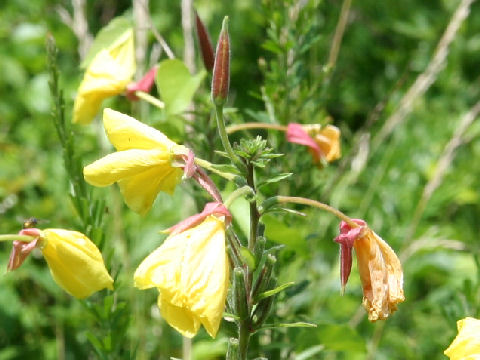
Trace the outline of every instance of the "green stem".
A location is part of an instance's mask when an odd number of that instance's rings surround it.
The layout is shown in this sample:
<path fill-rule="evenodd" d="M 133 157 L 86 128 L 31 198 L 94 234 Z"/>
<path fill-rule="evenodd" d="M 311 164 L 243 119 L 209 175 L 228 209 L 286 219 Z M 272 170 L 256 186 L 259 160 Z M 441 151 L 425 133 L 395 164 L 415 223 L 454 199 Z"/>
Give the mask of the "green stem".
<path fill-rule="evenodd" d="M 232 147 L 229 141 L 227 133 L 223 116 L 223 106 L 215 106 L 216 114 L 217 126 L 222 144 L 229 157 L 234 164 L 240 169 L 244 169 L 244 165 L 238 157 L 234 152 Z"/>
<path fill-rule="evenodd" d="M 241 360 L 246 360 L 247 358 L 248 350 L 248 346 L 251 334 L 249 328 L 250 320 L 248 317 L 247 319 L 240 321 L 239 328 L 239 332 L 238 355 L 238 359 Z"/>
<path fill-rule="evenodd" d="M 33 241 L 36 237 L 24 235 L 12 234 L 3 234 L 5 235 L 0 235 L 0 241 L 18 241 L 29 242 Z"/>
<path fill-rule="evenodd" d="M 141 91 L 136 91 L 135 94 L 137 97 L 147 102 L 156 107 L 161 109 L 165 108 L 165 104 L 161 101 L 145 92 Z"/>
<path fill-rule="evenodd" d="M 230 134 L 241 130 L 254 129 L 267 129 L 283 131 L 287 131 L 287 126 L 277 124 L 265 123 L 241 123 L 243 124 L 239 124 L 228 126 L 226 129 L 227 134 Z"/>
<path fill-rule="evenodd" d="M 318 208 L 329 212 L 336 216 L 347 223 L 350 227 L 355 228 L 360 226 L 355 223 L 352 219 L 337 209 L 332 207 L 328 205 L 315 200 L 310 199 L 301 197 L 277 196 L 276 199 L 278 203 L 293 203 L 306 205 Z"/>
<path fill-rule="evenodd" d="M 233 181 L 237 176 L 237 175 L 230 173 L 223 172 L 215 168 L 213 164 L 206 160 L 196 157 L 195 158 L 195 163 L 203 168 L 204 168 L 228 180 Z"/>
<path fill-rule="evenodd" d="M 250 194 L 254 195 L 254 192 L 252 188 L 247 185 L 243 186 L 244 187 L 239 188 L 232 192 L 224 202 L 224 204 L 227 208 L 230 207 L 233 202 L 234 201 L 238 198 L 245 195 Z"/>

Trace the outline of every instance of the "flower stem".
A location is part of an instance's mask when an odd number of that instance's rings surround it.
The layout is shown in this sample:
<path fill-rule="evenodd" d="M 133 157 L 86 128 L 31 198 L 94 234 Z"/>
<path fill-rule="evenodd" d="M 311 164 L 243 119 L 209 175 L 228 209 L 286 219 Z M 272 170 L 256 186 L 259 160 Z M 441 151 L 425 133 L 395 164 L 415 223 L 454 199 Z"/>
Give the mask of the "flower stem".
<path fill-rule="evenodd" d="M 252 188 L 251 188 L 247 185 L 237 189 L 231 193 L 225 201 L 224 204 L 227 208 L 239 197 L 249 194 L 254 194 L 254 192 Z"/>
<path fill-rule="evenodd" d="M 287 127 L 282 125 L 277 124 L 265 123 L 241 123 L 243 124 L 232 125 L 227 127 L 226 130 L 227 134 L 230 134 L 241 130 L 254 129 L 269 129 L 283 131 L 287 131 Z"/>
<path fill-rule="evenodd" d="M 318 208 L 327 211 L 336 216 L 347 223 L 350 227 L 355 228 L 360 226 L 355 223 L 352 219 L 337 209 L 332 207 L 328 205 L 315 200 L 310 199 L 301 197 L 277 196 L 275 200 L 279 203 L 293 203 L 306 205 Z"/>
<path fill-rule="evenodd" d="M 248 346 L 250 338 L 249 324 L 250 320 L 249 317 L 248 319 L 242 320 L 240 323 L 239 330 L 239 334 L 238 355 L 238 359 L 241 360 L 246 360 L 247 358 L 248 350 Z"/>
<path fill-rule="evenodd" d="M 228 180 L 233 181 L 237 176 L 237 175 L 230 173 L 223 172 L 215 168 L 214 164 L 213 164 L 206 160 L 196 157 L 195 158 L 195 163 L 201 167 L 210 171 Z"/>
<path fill-rule="evenodd" d="M 244 165 L 238 157 L 234 152 L 232 147 L 229 141 L 225 126 L 223 115 L 223 106 L 217 106 L 215 107 L 216 111 L 216 117 L 219 134 L 222 144 L 229 157 L 234 164 L 240 169 L 244 169 Z"/>
<path fill-rule="evenodd" d="M 161 101 L 154 97 L 149 94 L 142 91 L 136 91 L 135 94 L 137 97 L 145 101 L 158 108 L 163 109 L 165 106 L 165 104 Z"/>
<path fill-rule="evenodd" d="M 25 235 L 11 234 L 3 234 L 5 235 L 0 235 L 0 241 L 17 241 L 30 242 L 34 240 L 36 238 L 34 237 Z"/>

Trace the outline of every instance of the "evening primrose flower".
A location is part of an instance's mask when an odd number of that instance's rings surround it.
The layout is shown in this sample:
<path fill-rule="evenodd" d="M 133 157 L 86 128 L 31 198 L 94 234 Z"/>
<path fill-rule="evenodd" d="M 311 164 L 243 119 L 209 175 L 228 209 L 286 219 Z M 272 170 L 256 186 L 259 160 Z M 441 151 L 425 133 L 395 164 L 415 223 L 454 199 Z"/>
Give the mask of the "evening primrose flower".
<path fill-rule="evenodd" d="M 340 145 L 340 130 L 336 127 L 332 125 L 327 125 L 324 127 L 318 124 L 310 125 L 302 125 L 295 123 L 290 123 L 287 128 L 286 137 L 287 137 L 287 141 L 307 146 L 313 157 L 316 163 L 321 163 L 322 161 L 331 162 L 341 157 Z"/>
<path fill-rule="evenodd" d="M 334 240 L 341 245 L 341 276 L 342 288 L 344 288 L 348 279 L 352 263 L 352 246 L 355 250 L 359 271 L 363 289 L 363 305 L 368 313 L 368 319 L 371 321 L 381 320 L 385 319 L 397 309 L 397 304 L 405 301 L 403 290 L 403 273 L 401 264 L 397 256 L 387 243 L 369 228 L 363 220 L 354 219 L 352 220 L 360 226 L 354 228 L 342 221 L 340 228 L 340 235 Z"/>
<path fill-rule="evenodd" d="M 162 316 L 169 324 L 183 335 L 190 338 L 194 336 L 202 324 L 211 337 L 216 336 L 223 314 L 229 281 L 229 266 L 225 244 L 225 216 L 208 215 L 197 225 L 199 218 L 181 223 L 191 222 L 192 227 L 182 231 L 177 227 L 172 228 L 172 233 L 161 246 L 151 253 L 139 266 L 134 275 L 134 282 L 136 287 L 142 290 L 155 287 L 159 290 L 158 303 Z"/>
<path fill-rule="evenodd" d="M 101 254 L 99 250 L 92 241 L 80 232 L 61 229 L 49 229 L 41 230 L 34 228 L 21 230 L 20 235 L 28 235 L 36 238 L 32 242 L 27 244 L 32 244 L 40 249 L 50 269 L 54 281 L 67 292 L 78 299 L 83 299 L 102 289 L 107 288 L 113 291 L 113 280 L 110 276 L 106 268 Z M 10 259 L 8 269 L 13 270 L 22 264 L 25 258 L 33 249 L 31 246 L 14 246 Z"/>
<path fill-rule="evenodd" d="M 84 176 L 86 181 L 95 186 L 104 187 L 117 182 L 127 205 L 133 210 L 141 214 L 148 212 L 159 192 L 163 191 L 171 194 L 181 179 L 182 172 L 180 168 L 171 165 L 176 155 L 184 155 L 188 153 L 188 149 L 172 141 L 159 131 L 140 122 L 129 116 L 108 108 L 104 110 L 103 121 L 106 133 L 110 141 L 118 151 L 102 158 L 84 168 Z"/>
<path fill-rule="evenodd" d="M 122 93 L 130 82 L 135 72 L 135 59 L 133 33 L 133 29 L 129 29 L 109 47 L 98 52 L 89 65 L 87 69 L 75 100 L 74 106 L 73 123 L 87 124 L 91 122 L 99 110 L 103 100 L 109 97 Z"/>
<path fill-rule="evenodd" d="M 480 320 L 471 317 L 467 317 L 457 322 L 458 334 L 449 347 L 443 353 L 451 359 L 449 360 L 471 360 L 480 359 Z"/>

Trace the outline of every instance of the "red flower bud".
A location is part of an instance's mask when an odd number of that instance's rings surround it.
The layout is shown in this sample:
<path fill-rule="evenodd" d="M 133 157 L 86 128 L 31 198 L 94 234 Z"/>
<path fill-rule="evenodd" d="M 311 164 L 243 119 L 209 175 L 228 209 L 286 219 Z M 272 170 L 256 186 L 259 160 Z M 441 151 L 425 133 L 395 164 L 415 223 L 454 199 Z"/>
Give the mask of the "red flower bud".
<path fill-rule="evenodd" d="M 198 40 L 203 62 L 205 67 L 207 71 L 212 72 L 214 65 L 214 60 L 215 62 L 214 55 L 213 46 L 208 32 L 205 26 L 195 10 L 196 26 Z"/>
<path fill-rule="evenodd" d="M 212 98 L 215 105 L 222 106 L 225 102 L 228 96 L 230 77 L 230 42 L 228 32 L 228 17 L 225 17 L 222 24 L 222 29 L 218 41 L 216 50 L 214 67 L 213 71 L 212 88 Z"/>

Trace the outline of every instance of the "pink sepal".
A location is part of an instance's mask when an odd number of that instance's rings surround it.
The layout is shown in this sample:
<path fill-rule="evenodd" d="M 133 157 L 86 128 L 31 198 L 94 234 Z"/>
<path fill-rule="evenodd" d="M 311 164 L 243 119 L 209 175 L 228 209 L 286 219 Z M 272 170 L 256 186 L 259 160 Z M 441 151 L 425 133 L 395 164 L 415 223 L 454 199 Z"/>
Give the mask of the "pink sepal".
<path fill-rule="evenodd" d="M 188 154 L 186 155 L 182 155 L 183 158 L 185 162 L 184 171 L 184 178 L 188 179 L 192 177 L 195 173 L 197 171 L 197 167 L 195 163 L 195 156 L 192 150 L 188 148 Z"/>
<path fill-rule="evenodd" d="M 343 291 L 348 281 L 349 276 L 351 272 L 352 262 L 352 248 L 356 239 L 362 236 L 363 230 L 366 225 L 365 221 L 358 219 L 352 219 L 359 227 L 352 228 L 350 225 L 343 221 L 341 222 L 340 227 L 340 234 L 333 240 L 340 244 L 340 275 L 341 279 L 342 291 Z"/>
<path fill-rule="evenodd" d="M 231 221 L 232 217 L 229 211 L 222 203 L 216 202 L 210 202 L 205 205 L 204 209 L 201 213 L 191 216 L 170 228 L 164 231 L 165 232 L 170 233 L 170 235 L 174 235 L 182 232 L 198 225 L 207 217 L 211 215 L 220 216 L 225 216 L 225 223 L 228 225 Z"/>
<path fill-rule="evenodd" d="M 144 77 L 137 82 L 128 84 L 126 90 L 126 95 L 129 100 L 134 101 L 138 101 L 139 99 L 135 94 L 136 91 L 141 91 L 146 93 L 150 92 L 153 86 L 158 68 L 158 66 L 153 66 L 144 76 Z"/>
<path fill-rule="evenodd" d="M 29 229 L 24 229 L 19 232 L 19 235 L 24 235 L 37 237 L 34 240 L 27 242 L 17 240 L 13 242 L 13 245 L 9 260 L 7 267 L 7 271 L 11 271 L 16 269 L 22 265 L 25 260 L 31 252 L 37 246 L 40 239 L 41 231 L 35 228 L 27 228 Z"/>
<path fill-rule="evenodd" d="M 288 142 L 295 143 L 309 147 L 314 157 L 315 161 L 319 162 L 322 156 L 324 156 L 318 144 L 314 140 L 303 128 L 300 124 L 296 123 L 290 123 L 287 127 L 286 137 Z"/>

